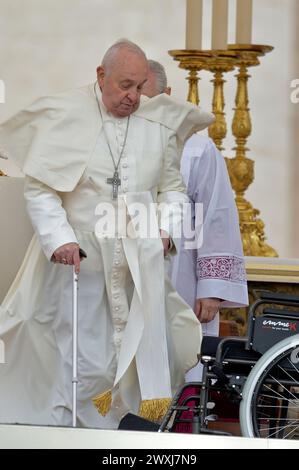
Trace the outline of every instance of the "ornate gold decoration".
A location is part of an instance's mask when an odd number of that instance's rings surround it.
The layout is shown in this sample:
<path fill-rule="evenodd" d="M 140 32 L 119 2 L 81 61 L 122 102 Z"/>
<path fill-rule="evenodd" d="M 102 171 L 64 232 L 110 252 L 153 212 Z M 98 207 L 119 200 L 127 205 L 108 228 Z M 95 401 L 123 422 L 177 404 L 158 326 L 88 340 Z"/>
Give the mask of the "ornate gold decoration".
<path fill-rule="evenodd" d="M 213 57 L 207 62 L 206 69 L 215 75 L 212 81 L 214 90 L 213 93 L 212 110 L 215 116 L 215 122 L 209 126 L 208 132 L 210 137 L 213 139 L 217 147 L 221 151 L 225 149 L 222 145 L 222 140 L 226 137 L 227 129 L 224 110 L 225 104 L 224 95 L 224 91 L 223 89 L 225 81 L 222 74 L 233 70 L 235 65 L 235 57 L 232 53 L 220 51 L 216 51 L 217 55 Z"/>
<path fill-rule="evenodd" d="M 199 104 L 199 99 L 198 82 L 199 78 L 197 74 L 199 70 L 206 70 L 211 72 L 215 75 L 212 81 L 214 85 L 213 100 L 212 108 L 215 115 L 215 122 L 209 128 L 209 135 L 215 142 L 219 150 L 223 150 L 222 141 L 225 138 L 227 130 L 224 111 L 225 102 L 224 99 L 223 86 L 225 82 L 223 78 L 223 73 L 231 71 L 234 67 L 235 53 L 230 51 L 213 50 L 207 51 L 185 50 L 173 50 L 168 52 L 174 59 L 180 61 L 179 67 L 189 70 L 189 77 L 187 78 L 189 82 L 189 88 L 187 100 L 197 105 Z"/>
<path fill-rule="evenodd" d="M 156 421 L 161 420 L 164 416 L 171 402 L 171 398 L 164 398 L 162 399 L 143 400 L 140 405 L 139 412 L 139 416 Z M 110 411 L 112 403 L 112 391 L 108 390 L 92 398 L 92 401 L 98 412 L 103 416 L 104 416 Z"/>
<path fill-rule="evenodd" d="M 214 73 L 213 83 L 214 87 L 212 108 L 216 119 L 209 129 L 209 135 L 214 141 L 219 150 L 223 150 L 222 143 L 227 131 L 224 110 L 225 105 L 223 87 L 224 83 L 223 74 L 233 70 L 238 67 L 237 81 L 236 104 L 232 127 L 232 131 L 236 141 L 236 154 L 234 158 L 225 158 L 232 186 L 236 194 L 236 203 L 238 208 L 244 255 L 278 257 L 276 251 L 265 243 L 264 223 L 259 217 L 259 210 L 254 208 L 244 197 L 245 192 L 254 179 L 254 161 L 246 157 L 247 150 L 246 143 L 251 133 L 251 122 L 249 110 L 249 103 L 247 86 L 249 77 L 247 71 L 248 67 L 260 65 L 259 58 L 272 50 L 273 46 L 261 45 L 228 45 L 228 50 L 223 51 L 219 50 L 172 50 L 168 53 L 176 60 L 180 62 L 179 67 L 189 70 L 189 83 L 188 100 L 194 104 L 199 105 L 198 77 L 197 73 L 203 69 Z"/>
<path fill-rule="evenodd" d="M 0 176 L 7 176 L 4 172 L 0 170 Z"/>
<path fill-rule="evenodd" d="M 207 60 L 212 57 L 212 51 L 192 50 L 170 50 L 169 53 L 174 59 L 180 62 L 179 67 L 185 69 L 189 71 L 189 75 L 187 79 L 189 83 L 189 88 L 187 100 L 193 104 L 198 105 L 200 100 L 199 96 L 198 85 L 198 80 L 200 79 L 198 76 L 198 72 L 206 68 Z"/>
<path fill-rule="evenodd" d="M 269 256 L 273 257 L 278 256 L 277 252 L 265 243 L 264 223 L 258 216 L 260 212 L 256 209 L 245 199 L 244 194 L 248 187 L 254 181 L 254 161 L 245 156 L 248 149 L 246 146 L 247 140 L 251 133 L 252 128 L 249 110 L 248 87 L 248 80 L 250 76 L 247 71 L 248 67 L 259 65 L 259 57 L 271 51 L 274 47 L 259 45 L 230 45 L 229 50 L 236 53 L 236 66 L 238 67 L 237 82 L 237 88 L 235 102 L 236 106 L 232 124 L 232 132 L 235 138 L 236 146 L 234 149 L 236 153 L 234 158 L 226 158 L 226 161 L 232 186 L 236 194 L 236 202 L 239 214 L 240 224 L 240 228 L 242 237 L 244 254 L 255 256 Z"/>
<path fill-rule="evenodd" d="M 109 390 L 107 391 L 102 393 L 92 398 L 92 401 L 94 405 L 98 411 L 102 416 L 105 416 L 110 410 L 112 402 L 112 392 L 113 391 Z"/>
<path fill-rule="evenodd" d="M 189 72 L 189 78 L 188 76 L 189 84 L 189 91 L 187 100 L 194 103 L 198 105 L 199 103 L 198 84 L 199 76 L 198 78 L 197 71 L 193 69 L 192 68 Z"/>
<path fill-rule="evenodd" d="M 162 420 L 168 409 L 171 403 L 172 399 L 170 398 L 163 398 L 165 399 L 161 399 L 143 400 L 141 403 L 138 414 L 142 417 L 153 421 L 158 421 Z"/>

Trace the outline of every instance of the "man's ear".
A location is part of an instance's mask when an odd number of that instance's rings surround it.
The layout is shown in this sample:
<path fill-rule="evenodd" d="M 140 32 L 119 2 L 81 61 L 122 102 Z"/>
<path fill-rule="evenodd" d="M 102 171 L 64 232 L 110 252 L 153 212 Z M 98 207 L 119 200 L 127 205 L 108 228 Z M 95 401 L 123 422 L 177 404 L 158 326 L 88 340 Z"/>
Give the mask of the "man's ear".
<path fill-rule="evenodd" d="M 164 93 L 168 95 L 171 95 L 171 87 L 167 87 L 164 89 Z"/>
<path fill-rule="evenodd" d="M 103 84 L 103 81 L 105 76 L 105 72 L 103 67 L 102 66 L 98 66 L 97 69 L 97 77 L 100 88 Z"/>

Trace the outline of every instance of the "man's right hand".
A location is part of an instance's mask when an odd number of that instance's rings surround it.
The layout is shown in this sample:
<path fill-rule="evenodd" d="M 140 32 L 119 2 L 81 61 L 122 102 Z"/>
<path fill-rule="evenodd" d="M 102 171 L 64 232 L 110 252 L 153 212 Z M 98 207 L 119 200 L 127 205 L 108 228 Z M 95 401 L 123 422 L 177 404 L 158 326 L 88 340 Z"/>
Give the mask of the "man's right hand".
<path fill-rule="evenodd" d="M 79 245 L 76 243 L 71 242 L 73 243 L 68 243 L 61 246 L 57 249 L 55 251 L 52 256 L 51 261 L 67 265 L 75 265 L 75 271 L 77 275 L 80 271 L 80 262 Z"/>

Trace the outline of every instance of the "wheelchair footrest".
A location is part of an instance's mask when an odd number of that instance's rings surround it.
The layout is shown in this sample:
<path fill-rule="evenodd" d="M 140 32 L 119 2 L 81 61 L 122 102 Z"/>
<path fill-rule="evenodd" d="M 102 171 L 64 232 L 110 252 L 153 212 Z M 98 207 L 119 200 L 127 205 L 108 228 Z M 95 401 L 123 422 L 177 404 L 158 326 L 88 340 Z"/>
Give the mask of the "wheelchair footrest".
<path fill-rule="evenodd" d="M 205 417 L 205 422 L 214 422 L 218 420 L 218 415 L 214 414 L 212 414 Z"/>

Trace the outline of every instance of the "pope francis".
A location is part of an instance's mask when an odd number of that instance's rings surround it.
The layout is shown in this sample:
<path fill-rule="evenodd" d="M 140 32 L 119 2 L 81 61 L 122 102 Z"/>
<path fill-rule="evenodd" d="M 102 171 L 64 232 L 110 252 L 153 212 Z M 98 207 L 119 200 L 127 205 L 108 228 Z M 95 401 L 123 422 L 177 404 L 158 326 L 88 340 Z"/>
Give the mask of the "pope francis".
<path fill-rule="evenodd" d="M 40 99 L 2 125 L 0 131 L 0 146 L 19 166 L 26 176 L 25 195 L 28 210 L 35 232 L 22 265 L 0 309 L 0 338 L 5 342 L 6 364 L 0 364 L 0 422 L 70 426 L 72 422 L 72 264 L 79 275 L 78 403 L 76 416 L 81 427 L 116 428 L 121 418 L 129 411 L 151 419 L 159 419 L 165 410 L 173 393 L 184 380 L 184 373 L 197 363 L 201 340 L 200 324 L 194 314 L 173 289 L 165 273 L 164 261 L 175 249 L 171 237 L 180 217 L 178 204 L 187 201 L 179 169 L 181 149 L 185 140 L 193 133 L 208 126 L 214 120 L 211 115 L 190 104 L 180 104 L 165 95 L 140 101 L 142 86 L 147 81 L 148 66 L 145 54 L 137 45 L 128 41 L 120 41 L 109 48 L 97 70 L 97 83 L 79 89 Z M 131 209 L 136 203 L 141 204 L 152 214 L 151 208 L 155 202 L 156 214 L 151 219 L 151 236 L 138 236 L 138 230 L 125 236 L 123 227 L 117 226 L 113 233 L 102 220 L 108 206 L 118 214 L 121 209 L 126 214 L 125 221 L 132 222 L 134 215 Z M 80 263 L 79 247 L 87 253 L 87 258 Z"/>

